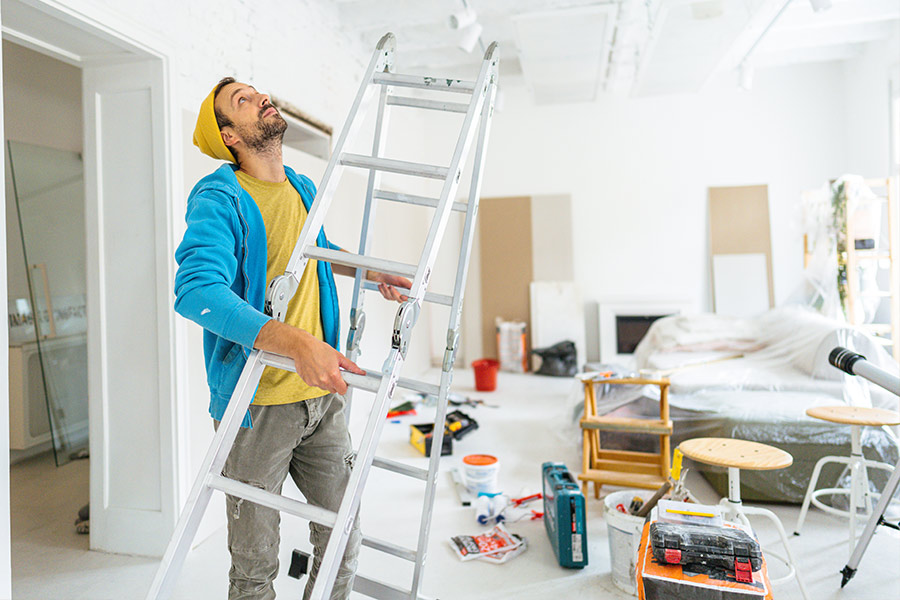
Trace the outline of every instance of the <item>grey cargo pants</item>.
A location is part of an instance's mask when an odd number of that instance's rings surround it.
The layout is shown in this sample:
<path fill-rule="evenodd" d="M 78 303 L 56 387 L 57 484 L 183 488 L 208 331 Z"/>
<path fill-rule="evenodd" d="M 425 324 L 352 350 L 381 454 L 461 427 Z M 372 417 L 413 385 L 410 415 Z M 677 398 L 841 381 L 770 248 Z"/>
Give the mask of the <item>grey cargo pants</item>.
<path fill-rule="evenodd" d="M 343 396 L 330 395 L 286 405 L 250 406 L 253 428 L 240 430 L 223 470 L 224 476 L 279 494 L 288 473 L 310 504 L 334 511 L 338 510 L 352 467 L 352 448 L 345 420 Z M 228 545 L 232 560 L 228 600 L 271 600 L 275 598 L 273 583 L 279 568 L 280 515 L 278 511 L 227 495 Z M 349 596 L 357 563 L 361 535 L 357 517 L 333 589 L 331 600 L 344 600 Z M 313 563 L 303 600 L 309 597 L 331 529 L 318 524 L 310 523 L 310 541 L 314 547 Z"/>

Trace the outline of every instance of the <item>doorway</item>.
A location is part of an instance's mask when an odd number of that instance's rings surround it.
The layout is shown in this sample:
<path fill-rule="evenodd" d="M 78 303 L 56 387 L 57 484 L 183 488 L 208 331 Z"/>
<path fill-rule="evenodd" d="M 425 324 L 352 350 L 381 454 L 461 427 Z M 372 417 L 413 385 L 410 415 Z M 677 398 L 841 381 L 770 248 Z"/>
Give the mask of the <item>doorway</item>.
<path fill-rule="evenodd" d="M 43 377 L 48 392 L 51 466 L 39 476 L 52 477 L 77 469 L 89 474 L 88 492 L 91 502 L 89 549 L 148 556 L 161 556 L 174 525 L 183 492 L 176 461 L 183 447 L 177 434 L 175 350 L 180 333 L 170 307 L 173 245 L 173 198 L 181 186 L 173 141 L 181 125 L 172 118 L 173 95 L 167 50 L 137 24 L 119 21 L 110 11 L 87 6 L 75 9 L 53 2 L 2 0 L 4 59 L 30 52 L 59 72 L 41 82 L 47 89 L 77 95 L 77 107 L 48 104 L 19 124 L 11 104 L 17 92 L 7 89 L 4 110 L 8 139 L 19 125 L 38 129 L 64 111 L 72 109 L 83 126 L 66 144 L 52 142 L 58 128 L 36 133 L 38 139 L 14 141 L 3 150 L 15 184 L 29 160 L 37 161 L 39 177 L 46 184 L 48 169 L 67 165 L 59 185 L 81 189 L 81 210 L 77 217 L 67 213 L 67 245 L 81 247 L 69 257 L 82 262 L 83 276 L 51 256 L 38 262 L 29 255 L 18 269 L 33 281 L 22 308 L 33 312 L 39 350 L 45 355 Z M 53 400 L 55 388 L 79 378 L 70 374 L 54 377 L 50 367 L 80 362 L 74 358 L 49 356 L 47 350 L 80 326 L 84 348 L 79 355 L 88 375 L 81 380 L 82 393 L 86 386 L 87 408 L 66 408 Z M 26 206 L 20 203 L 25 245 L 60 215 L 39 211 L 30 226 L 25 223 Z M 80 454 L 76 445 L 89 437 L 90 469 L 64 462 Z M 15 309 L 20 295 L 12 286 L 13 254 L 8 259 L 9 299 Z M 74 514 L 68 513 L 63 522 L 63 534 L 73 533 Z M 84 289 L 72 292 L 62 280 L 83 281 Z M 52 500 L 45 496 L 34 507 L 45 511 Z M 61 242 L 58 222 L 52 225 L 57 249 Z M 84 173 L 79 184 L 72 168 L 80 165 Z M 88 436 L 70 421 L 87 424 Z"/>
<path fill-rule="evenodd" d="M 81 69 L 4 40 L 3 57 L 10 414 L 10 501 L 14 572 L 21 577 L 20 550 L 40 540 L 40 544 L 88 549 L 88 536 L 78 534 L 73 526 L 80 509 L 89 502 L 84 168 L 82 163 Z M 48 490 L 54 490 L 52 514 L 42 514 Z M 87 533 L 89 524 L 81 521 L 78 532 Z"/>

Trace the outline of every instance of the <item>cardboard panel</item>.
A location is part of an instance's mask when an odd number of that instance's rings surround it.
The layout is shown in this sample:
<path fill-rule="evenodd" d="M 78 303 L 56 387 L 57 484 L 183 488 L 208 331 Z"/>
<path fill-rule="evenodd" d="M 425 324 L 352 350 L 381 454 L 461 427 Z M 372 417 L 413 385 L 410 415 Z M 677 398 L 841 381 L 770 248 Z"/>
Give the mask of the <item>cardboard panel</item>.
<path fill-rule="evenodd" d="M 767 185 L 724 187 L 709 188 L 710 258 L 711 263 L 715 263 L 716 255 L 760 254 L 765 256 L 765 278 L 750 284 L 758 287 L 767 286 L 766 294 L 769 308 L 774 307 L 774 295 L 770 230 Z M 715 277 L 715 269 L 711 268 L 714 311 L 721 312 L 717 296 L 722 296 L 724 282 L 718 284 Z M 738 290 L 729 290 L 729 296 L 740 293 Z"/>
<path fill-rule="evenodd" d="M 529 287 L 533 278 L 532 225 L 531 202 L 529 197 L 510 198 L 484 198 L 480 200 L 479 214 L 480 258 L 482 313 L 482 352 L 485 357 L 497 357 L 495 318 L 499 316 L 506 320 L 517 320 L 530 323 L 529 300 Z M 528 330 L 527 347 L 531 348 L 529 324 Z"/>

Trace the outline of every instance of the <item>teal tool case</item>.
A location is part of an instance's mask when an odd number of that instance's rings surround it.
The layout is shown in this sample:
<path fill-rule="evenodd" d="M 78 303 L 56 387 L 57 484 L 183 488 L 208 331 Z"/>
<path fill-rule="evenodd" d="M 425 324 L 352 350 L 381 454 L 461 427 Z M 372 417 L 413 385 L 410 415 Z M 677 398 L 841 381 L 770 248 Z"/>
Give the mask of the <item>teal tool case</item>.
<path fill-rule="evenodd" d="M 542 466 L 544 513 L 543 521 L 557 560 L 562 567 L 580 569 L 588 564 L 586 525 L 585 499 L 576 481 L 563 463 L 545 462 Z"/>

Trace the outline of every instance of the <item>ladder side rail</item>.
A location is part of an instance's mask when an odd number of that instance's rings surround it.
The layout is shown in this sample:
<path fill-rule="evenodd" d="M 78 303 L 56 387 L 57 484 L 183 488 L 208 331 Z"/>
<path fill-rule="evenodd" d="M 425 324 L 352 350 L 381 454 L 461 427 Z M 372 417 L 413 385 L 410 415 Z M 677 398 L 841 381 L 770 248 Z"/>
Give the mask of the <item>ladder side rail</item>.
<path fill-rule="evenodd" d="M 330 596 L 352 527 L 357 515 L 361 494 L 374 458 L 376 447 L 384 425 L 389 404 L 396 386 L 399 370 L 405 360 L 398 348 L 392 347 L 385 364 L 384 372 L 354 463 L 337 516 L 334 527 L 331 533 L 311 595 L 309 600 L 327 600 Z"/>
<path fill-rule="evenodd" d="M 340 163 L 340 158 L 346 144 L 355 137 L 362 123 L 362 119 L 357 118 L 360 111 L 366 112 L 375 90 L 372 79 L 375 73 L 384 69 L 393 62 L 394 40 L 393 34 L 386 34 L 380 41 L 363 77 L 361 85 L 347 118 L 322 179 L 326 183 L 319 188 L 286 268 L 285 275 L 291 279 L 293 291 L 296 291 L 307 261 L 303 251 L 309 238 L 314 241 L 323 224 L 344 168 Z"/>
<path fill-rule="evenodd" d="M 370 170 L 368 177 L 365 202 L 358 249 L 359 256 L 368 256 L 371 250 L 374 227 L 376 205 L 374 201 L 375 197 L 375 191 L 380 187 L 381 171 L 377 170 Z M 366 271 L 357 268 L 355 275 L 350 316 L 350 324 L 352 335 L 349 331 L 346 349 L 349 359 L 355 362 L 359 354 L 359 344 L 363 331 L 357 328 L 357 319 L 363 319 L 364 305 L 364 283 L 366 279 Z M 389 119 L 389 111 L 386 107 L 386 101 L 388 94 L 388 88 L 380 85 L 378 108 L 373 143 L 373 157 L 379 157 L 384 153 L 386 138 L 384 131 L 387 127 Z"/>
<path fill-rule="evenodd" d="M 452 382 L 453 363 L 457 350 L 459 337 L 458 333 L 463 302 L 465 284 L 474 237 L 473 232 L 480 195 L 480 191 L 496 88 L 496 61 L 491 64 L 491 73 L 486 99 L 482 106 L 478 137 L 468 204 L 453 296 L 445 353 L 442 370 L 439 399 L 433 429 L 432 451 L 430 459 L 417 545 L 417 557 L 409 599 L 416 600 L 422 582 L 432 519 L 437 477 L 440 461 L 440 453 L 433 450 L 442 447 L 449 389 Z"/>
<path fill-rule="evenodd" d="M 487 52 L 475 86 L 475 92 L 465 117 L 442 191 L 440 201 L 432 220 L 411 292 L 415 302 L 420 305 L 430 277 L 433 264 L 439 248 L 439 243 L 447 224 L 453 197 L 458 186 L 462 167 L 476 132 L 474 122 L 481 110 L 486 97 L 486 89 L 489 84 L 490 66 L 497 60 L 493 55 L 496 50 L 496 43 L 492 43 Z"/>
<path fill-rule="evenodd" d="M 150 589 L 147 595 L 147 600 L 164 600 L 170 597 L 185 559 L 203 516 L 213 491 L 207 484 L 209 475 L 221 473 L 246 412 L 253 398 L 253 393 L 261 377 L 264 367 L 260 359 L 260 350 L 253 350 L 243 370 L 198 473 Z"/>
<path fill-rule="evenodd" d="M 461 317 L 472 247 L 474 242 L 474 227 L 479 206 L 483 171 L 490 134 L 490 124 L 492 117 L 497 89 L 496 79 L 497 73 L 495 63 L 492 74 L 494 80 L 491 84 L 482 112 L 478 143 L 473 165 L 472 181 L 470 186 L 463 237 L 461 244 L 461 251 L 458 261 L 457 273 L 454 289 L 454 301 L 451 307 L 451 316 L 450 329 L 454 331 L 458 330 Z"/>

